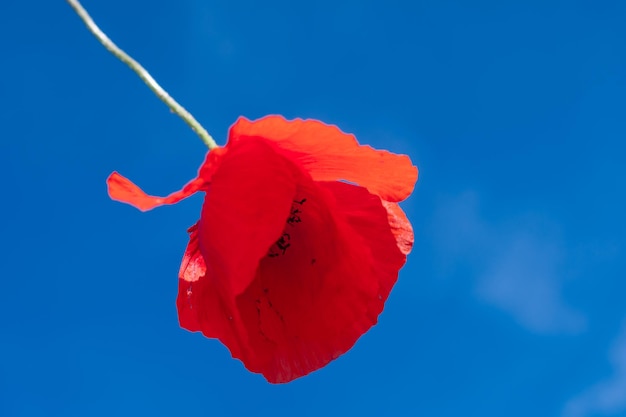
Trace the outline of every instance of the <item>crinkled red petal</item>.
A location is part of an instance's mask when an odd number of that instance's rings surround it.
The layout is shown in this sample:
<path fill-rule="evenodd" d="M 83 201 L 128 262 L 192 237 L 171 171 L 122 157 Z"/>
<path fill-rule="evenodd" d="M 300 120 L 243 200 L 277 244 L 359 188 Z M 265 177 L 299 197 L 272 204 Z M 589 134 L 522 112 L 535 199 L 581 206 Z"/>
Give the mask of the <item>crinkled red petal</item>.
<path fill-rule="evenodd" d="M 142 211 L 147 211 L 159 206 L 169 204 L 174 204 L 185 198 L 190 196 L 200 190 L 204 184 L 203 179 L 197 178 L 186 184 L 184 188 L 165 197 L 160 197 L 148 195 L 130 180 L 114 171 L 107 179 L 108 192 L 111 199 L 126 203 L 131 205 Z"/>
<path fill-rule="evenodd" d="M 111 199 L 129 204 L 142 211 L 147 211 L 162 205 L 174 204 L 190 196 L 199 191 L 204 190 L 211 179 L 212 174 L 216 168 L 218 161 L 225 152 L 222 148 L 212 150 L 208 153 L 205 160 L 201 166 L 197 177 L 188 183 L 180 190 L 172 193 L 165 197 L 160 197 L 148 195 L 130 180 L 114 171 L 107 179 L 108 193 Z"/>
<path fill-rule="evenodd" d="M 376 150 L 368 146 L 360 146 L 354 136 L 343 132 L 335 126 L 325 124 L 316 120 L 305 120 L 297 119 L 289 121 L 279 115 L 272 115 L 253 121 L 240 117 L 231 128 L 229 134 L 229 144 L 252 137 L 259 137 L 273 141 L 280 150 L 289 158 L 295 161 L 317 181 L 326 181 L 345 180 L 362 186 L 387 201 L 396 202 L 407 198 L 413 190 L 419 172 L 407 156 L 394 154 L 383 150 Z"/>

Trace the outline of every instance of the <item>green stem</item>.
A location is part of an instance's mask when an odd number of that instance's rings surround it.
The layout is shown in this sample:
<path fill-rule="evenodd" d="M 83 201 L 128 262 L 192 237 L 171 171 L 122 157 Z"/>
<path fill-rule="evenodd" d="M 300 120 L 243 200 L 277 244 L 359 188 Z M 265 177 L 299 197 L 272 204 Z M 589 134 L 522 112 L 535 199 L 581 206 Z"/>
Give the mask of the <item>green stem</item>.
<path fill-rule="evenodd" d="M 219 147 L 212 137 L 192 115 L 166 92 L 154 79 L 145 68 L 121 49 L 113 42 L 107 36 L 96 24 L 79 2 L 78 0 L 66 0 L 85 24 L 90 31 L 100 42 L 105 48 L 121 61 L 128 65 L 145 83 L 173 112 L 183 119 L 200 138 L 210 150 Z"/>

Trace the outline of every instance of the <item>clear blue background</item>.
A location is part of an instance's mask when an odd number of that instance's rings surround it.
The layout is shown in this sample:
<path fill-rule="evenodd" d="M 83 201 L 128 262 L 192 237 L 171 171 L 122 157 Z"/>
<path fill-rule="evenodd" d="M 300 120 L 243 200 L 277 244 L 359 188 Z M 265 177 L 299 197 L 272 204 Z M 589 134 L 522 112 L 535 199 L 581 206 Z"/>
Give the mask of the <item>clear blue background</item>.
<path fill-rule="evenodd" d="M 320 119 L 357 135 L 360 142 L 410 155 L 421 171 L 414 195 L 403 204 L 415 228 L 417 243 L 377 325 L 347 354 L 320 371 L 286 385 L 268 385 L 262 377 L 247 372 L 219 342 L 179 329 L 175 306 L 178 266 L 187 241 L 186 228 L 197 220 L 202 196 L 146 213 L 108 200 L 104 180 L 115 169 L 154 194 L 168 194 L 193 177 L 207 149 L 134 75 L 98 44 L 65 2 L 1 0 L 0 5 L 0 261 L 0 416 L 210 416 L 233 415 L 282 416 L 626 416 L 626 267 L 625 262 L 626 2 L 593 0 L 449 1 L 211 1 L 85 0 L 86 7 L 109 36 L 141 62 L 223 145 L 229 125 L 240 115 L 255 119 L 267 114 Z"/>

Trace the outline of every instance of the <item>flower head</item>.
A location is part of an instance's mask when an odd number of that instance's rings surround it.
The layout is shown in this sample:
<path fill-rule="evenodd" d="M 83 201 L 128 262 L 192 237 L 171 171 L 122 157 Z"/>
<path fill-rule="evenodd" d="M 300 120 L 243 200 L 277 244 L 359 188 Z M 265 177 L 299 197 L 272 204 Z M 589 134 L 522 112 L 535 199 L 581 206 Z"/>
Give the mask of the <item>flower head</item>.
<path fill-rule="evenodd" d="M 230 128 L 227 146 L 211 150 L 199 170 L 198 176 L 178 191 L 166 197 L 148 196 L 129 180 L 114 172 L 107 181 L 110 197 L 146 211 L 162 204 L 172 204 L 201 190 L 206 193 L 199 221 L 189 229 L 190 239 L 180 268 L 177 307 L 181 326 L 191 331 L 201 331 L 206 337 L 219 339 L 250 371 L 260 373 L 271 383 L 287 382 L 321 368 L 350 349 L 361 335 L 374 325 L 413 244 L 413 233 L 410 223 L 397 203 L 410 196 L 417 178 L 417 170 L 408 157 L 359 145 L 353 136 L 315 120 L 286 120 L 280 116 L 269 116 L 256 121 L 241 118 Z"/>

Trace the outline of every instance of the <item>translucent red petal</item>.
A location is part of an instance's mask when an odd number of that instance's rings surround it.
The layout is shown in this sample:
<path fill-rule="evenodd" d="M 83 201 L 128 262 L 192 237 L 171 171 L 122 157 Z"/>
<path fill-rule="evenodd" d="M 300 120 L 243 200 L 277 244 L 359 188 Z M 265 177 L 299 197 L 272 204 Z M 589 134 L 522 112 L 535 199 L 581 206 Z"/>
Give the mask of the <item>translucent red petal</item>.
<path fill-rule="evenodd" d="M 316 120 L 306 120 L 296 119 L 288 122 L 283 116 L 271 115 L 255 121 L 251 121 L 242 117 L 232 126 L 229 135 L 229 143 L 253 137 L 260 137 L 274 142 L 279 149 L 289 158 L 296 162 L 317 181 L 326 181 L 345 180 L 362 186 L 385 200 L 395 202 L 405 199 L 413 190 L 418 174 L 417 169 L 406 155 L 398 155 L 382 150 L 376 150 L 368 146 L 360 146 L 354 136 L 343 132 L 335 126 L 325 124 Z"/>
<path fill-rule="evenodd" d="M 114 171 L 107 179 L 108 193 L 111 199 L 129 204 L 142 211 L 147 211 L 162 205 L 174 204 L 190 196 L 199 191 L 204 190 L 211 179 L 211 177 L 225 151 L 224 149 L 220 148 L 208 152 L 205 160 L 199 169 L 198 176 L 187 184 L 180 190 L 172 193 L 165 197 L 152 196 L 147 194 L 130 180 Z"/>

